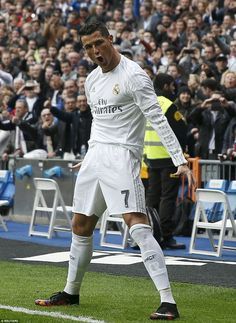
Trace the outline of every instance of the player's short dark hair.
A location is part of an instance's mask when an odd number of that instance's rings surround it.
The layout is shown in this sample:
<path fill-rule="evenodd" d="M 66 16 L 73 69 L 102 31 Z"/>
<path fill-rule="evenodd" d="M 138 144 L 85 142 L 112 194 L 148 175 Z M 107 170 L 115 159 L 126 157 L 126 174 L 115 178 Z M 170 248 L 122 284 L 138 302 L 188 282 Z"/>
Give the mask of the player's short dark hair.
<path fill-rule="evenodd" d="M 95 32 L 98 31 L 100 32 L 102 36 L 107 37 L 105 36 L 109 36 L 109 32 L 105 24 L 99 21 L 92 21 L 92 22 L 84 24 L 79 31 L 79 33 L 78 33 L 80 37 L 87 35 L 90 35 Z"/>

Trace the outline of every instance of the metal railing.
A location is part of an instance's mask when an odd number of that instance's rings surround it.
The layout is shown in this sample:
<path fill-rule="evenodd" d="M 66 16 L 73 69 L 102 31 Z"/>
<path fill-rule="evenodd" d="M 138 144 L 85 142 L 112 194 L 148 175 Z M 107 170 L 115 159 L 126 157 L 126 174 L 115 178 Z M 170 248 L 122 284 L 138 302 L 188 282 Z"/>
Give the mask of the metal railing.
<path fill-rule="evenodd" d="M 197 188 L 200 188 L 205 186 L 206 182 L 210 180 L 211 179 L 223 179 L 231 181 L 232 180 L 236 180 L 236 161 L 225 161 L 221 162 L 220 160 L 204 160 L 197 157 L 198 158 L 190 158 L 188 159 L 190 167 L 196 180 L 196 184 Z M 195 192 L 192 188 L 190 196 L 194 201 L 195 199 Z"/>

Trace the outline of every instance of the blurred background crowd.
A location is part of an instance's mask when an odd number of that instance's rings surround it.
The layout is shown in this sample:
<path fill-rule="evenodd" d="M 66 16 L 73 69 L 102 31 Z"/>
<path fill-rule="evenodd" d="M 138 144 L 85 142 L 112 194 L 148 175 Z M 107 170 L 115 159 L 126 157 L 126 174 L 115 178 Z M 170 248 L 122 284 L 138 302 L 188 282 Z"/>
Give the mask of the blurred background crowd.
<path fill-rule="evenodd" d="M 95 0 L 90 1 L 62 0 L 0 0 L 0 149 L 2 161 L 7 161 L 10 155 L 28 158 L 56 158 L 73 159 L 83 157 L 88 147 L 92 117 L 84 91 L 84 83 L 88 74 L 95 67 L 84 51 L 79 40 L 78 32 L 83 24 L 88 21 L 99 20 L 104 22 L 113 36 L 114 43 L 120 53 L 137 62 L 148 74 L 152 80 L 160 73 L 159 83 L 164 85 L 161 93 L 174 102 L 187 126 L 187 141 L 185 152 L 192 157 L 198 156 L 203 159 L 236 159 L 236 0 L 155 0 L 151 1 L 127 0 L 123 1 Z"/>

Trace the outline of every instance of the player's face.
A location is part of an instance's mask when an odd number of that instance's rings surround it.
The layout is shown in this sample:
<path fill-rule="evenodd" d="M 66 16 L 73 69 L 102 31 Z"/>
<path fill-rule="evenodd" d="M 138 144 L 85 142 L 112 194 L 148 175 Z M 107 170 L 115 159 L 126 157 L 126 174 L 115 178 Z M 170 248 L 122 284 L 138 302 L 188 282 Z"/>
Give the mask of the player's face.
<path fill-rule="evenodd" d="M 102 36 L 100 32 L 98 31 L 97 31 L 90 35 L 86 35 L 81 37 L 81 40 L 86 51 L 91 60 L 102 68 L 103 72 L 107 72 L 113 69 L 114 67 L 114 62 L 113 58 L 114 52 L 114 48 L 112 44 L 112 37 L 111 35 L 107 36 Z"/>

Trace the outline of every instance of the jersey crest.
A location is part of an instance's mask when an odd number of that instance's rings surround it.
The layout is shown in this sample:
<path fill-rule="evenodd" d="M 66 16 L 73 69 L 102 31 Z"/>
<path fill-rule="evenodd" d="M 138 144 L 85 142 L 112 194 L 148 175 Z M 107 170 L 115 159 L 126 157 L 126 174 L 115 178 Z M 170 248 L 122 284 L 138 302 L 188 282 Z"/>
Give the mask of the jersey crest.
<path fill-rule="evenodd" d="M 118 95 L 120 92 L 119 84 L 115 84 L 112 91 L 114 95 Z"/>

